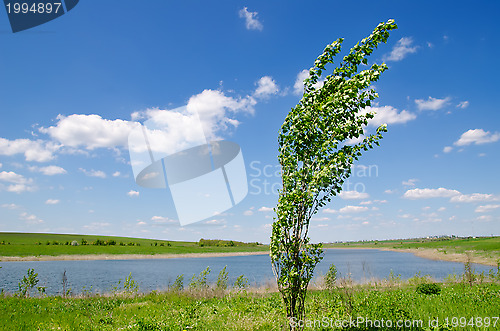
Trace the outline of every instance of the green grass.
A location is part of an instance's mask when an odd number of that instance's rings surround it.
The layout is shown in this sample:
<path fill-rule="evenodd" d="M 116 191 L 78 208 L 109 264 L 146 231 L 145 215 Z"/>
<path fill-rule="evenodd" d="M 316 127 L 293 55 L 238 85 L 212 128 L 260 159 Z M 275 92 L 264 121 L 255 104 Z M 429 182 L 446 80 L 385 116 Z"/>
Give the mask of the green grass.
<path fill-rule="evenodd" d="M 145 255 L 164 254 L 203 253 L 267 251 L 269 246 L 253 243 L 249 243 L 233 242 L 234 246 L 215 246 L 217 242 L 209 241 L 210 246 L 206 244 L 202 246 L 197 242 L 184 242 L 121 237 L 59 234 L 21 233 L 0 233 L 0 256 L 36 256 L 47 255 L 51 256 L 66 255 L 99 254 L 141 254 Z M 96 240 L 107 241 L 115 241 L 117 245 L 99 246 L 90 244 Z M 76 241 L 81 244 L 82 239 L 86 240 L 89 244 L 85 245 L 73 246 L 69 244 L 73 241 Z M 224 241 L 219 244 L 229 244 L 229 241 Z M 54 242 L 59 243 L 54 246 Z M 124 243 L 123 247 L 120 243 Z"/>
<path fill-rule="evenodd" d="M 282 307 L 281 299 L 278 293 L 265 293 L 227 292 L 225 294 L 207 291 L 203 292 L 169 292 L 130 296 L 122 295 L 75 298 L 48 297 L 40 298 L 22 298 L 7 296 L 0 296 L 0 330 L 117 330 L 121 329 L 134 330 L 281 330 L 286 323 Z M 452 317 L 464 317 L 467 322 L 474 317 L 474 323 L 489 316 L 491 324 L 500 314 L 500 285 L 493 283 L 486 283 L 470 287 L 462 284 L 441 284 L 442 290 L 439 295 L 428 295 L 417 293 L 415 285 L 407 285 L 399 287 L 387 287 L 361 286 L 309 292 L 306 302 L 307 315 L 306 320 L 310 323 L 330 323 L 334 328 L 318 326 L 305 329 L 316 330 L 372 330 L 376 328 L 366 327 L 366 320 L 376 321 L 423 320 L 423 327 L 405 328 L 409 330 L 428 330 L 429 321 L 438 321 L 441 327 L 432 330 L 449 330 L 445 326 L 446 319 L 452 324 Z M 335 328 L 335 321 L 350 320 L 364 317 L 365 322 L 350 328 Z M 452 330 L 500 330 L 500 320 L 495 327 L 479 328 L 469 326 Z M 377 330 L 393 330 L 397 328 L 377 328 Z"/>

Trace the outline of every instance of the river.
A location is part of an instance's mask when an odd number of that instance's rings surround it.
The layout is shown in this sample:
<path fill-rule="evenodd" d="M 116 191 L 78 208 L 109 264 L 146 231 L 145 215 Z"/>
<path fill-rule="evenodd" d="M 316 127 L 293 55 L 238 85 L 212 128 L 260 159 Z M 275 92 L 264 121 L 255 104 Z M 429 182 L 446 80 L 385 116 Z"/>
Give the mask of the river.
<path fill-rule="evenodd" d="M 18 283 L 30 268 L 34 269 L 40 280 L 38 286 L 45 286 L 47 295 L 62 293 L 62 275 L 65 270 L 69 286 L 74 294 L 82 293 L 83 289 L 96 293 L 103 293 L 111 291 L 112 287 L 132 273 L 133 279 L 137 281 L 141 292 L 148 292 L 154 290 L 163 290 L 173 283 L 177 276 L 183 274 L 186 287 L 193 274 L 198 274 L 208 266 L 211 270 L 208 280 L 214 283 L 220 270 L 225 266 L 229 274 L 229 281 L 231 285 L 240 274 L 247 277 L 251 285 L 266 285 L 274 282 L 269 256 L 265 255 L 252 255 L 248 256 L 236 256 L 189 258 L 117 260 L 53 261 L 0 262 L 0 289 L 10 293 L 17 291 Z M 462 274 L 464 270 L 463 263 L 429 260 L 406 253 L 368 249 L 327 249 L 323 261 L 315 269 L 315 276 L 326 274 L 331 263 L 335 263 L 342 277 L 350 276 L 354 280 L 360 282 L 372 279 L 385 279 L 392 273 L 404 279 L 410 278 L 419 272 L 423 275 L 430 275 L 437 280 L 442 280 L 450 274 Z M 473 264 L 475 271 L 487 274 L 490 269 L 496 269 L 495 267 Z"/>

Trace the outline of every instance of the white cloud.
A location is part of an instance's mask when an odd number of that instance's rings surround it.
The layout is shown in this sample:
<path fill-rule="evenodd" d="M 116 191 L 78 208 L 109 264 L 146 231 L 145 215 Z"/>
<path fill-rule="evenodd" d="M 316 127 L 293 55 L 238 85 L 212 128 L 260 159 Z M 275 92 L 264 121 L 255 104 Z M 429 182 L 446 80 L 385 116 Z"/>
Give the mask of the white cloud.
<path fill-rule="evenodd" d="M 420 189 L 416 188 L 418 189 L 413 189 L 406 191 L 403 197 L 407 199 L 423 199 L 434 198 L 451 197 L 456 196 L 462 194 L 456 190 L 452 190 L 444 188 L 432 189 L 424 188 L 426 189 Z"/>
<path fill-rule="evenodd" d="M 368 207 L 360 206 L 354 206 L 348 205 L 350 206 L 346 206 L 340 209 L 339 208 L 339 213 L 356 213 L 368 211 L 369 209 Z"/>
<path fill-rule="evenodd" d="M 91 150 L 98 148 L 111 148 L 126 147 L 129 133 L 137 123 L 135 123 L 119 119 L 113 120 L 104 119 L 100 116 L 95 114 L 90 115 L 76 114 L 68 116 L 57 115 L 57 125 L 46 128 L 39 128 L 40 132 L 48 134 L 51 138 L 67 147 L 79 148 L 82 147 Z"/>
<path fill-rule="evenodd" d="M 500 140 L 500 132 L 491 133 L 482 129 L 471 129 L 462 134 L 460 138 L 454 144 L 458 146 L 463 146 L 472 144 L 481 145 L 479 144 L 491 143 L 496 142 Z"/>
<path fill-rule="evenodd" d="M 60 200 L 54 199 L 50 199 L 46 200 L 45 204 L 50 205 L 54 205 L 60 203 Z"/>
<path fill-rule="evenodd" d="M 389 194 L 393 194 L 397 192 L 397 190 L 394 190 L 388 189 L 384 191 L 384 193 Z"/>
<path fill-rule="evenodd" d="M 333 209 L 327 208 L 322 211 L 325 213 L 329 213 L 333 214 L 338 213 L 345 214 L 358 213 L 368 211 L 369 209 L 368 207 L 360 206 L 355 206 L 349 205 L 339 209 L 338 211 Z"/>
<path fill-rule="evenodd" d="M 93 222 L 91 223 L 83 226 L 84 229 L 94 231 L 101 230 L 105 228 L 107 228 L 111 226 L 111 224 L 107 222 Z"/>
<path fill-rule="evenodd" d="M 40 219 L 35 215 L 31 214 L 26 213 L 28 212 L 24 212 L 19 215 L 19 217 L 20 219 L 25 221 L 28 224 L 33 225 L 40 224 L 44 223 L 44 221 Z"/>
<path fill-rule="evenodd" d="M 270 207 L 266 207 L 264 206 L 260 208 L 259 207 L 258 211 L 263 212 L 272 212 L 273 210 L 274 209 Z"/>
<path fill-rule="evenodd" d="M 435 111 L 440 109 L 447 105 L 451 99 L 447 97 L 443 99 L 434 98 L 429 96 L 430 97 L 426 100 L 422 99 L 416 99 L 415 102 L 417 104 L 417 108 L 420 110 L 431 110 Z"/>
<path fill-rule="evenodd" d="M 204 90 L 203 92 L 190 98 L 187 105 L 188 116 L 197 118 L 199 117 L 203 125 L 203 129 L 208 136 L 215 137 L 217 132 L 225 130 L 230 126 L 235 127 L 240 123 L 229 116 L 229 114 L 244 113 L 254 114 L 254 109 L 253 107 L 256 103 L 255 99 L 249 96 L 237 99 L 232 97 L 226 96 L 223 92 L 216 90 Z"/>
<path fill-rule="evenodd" d="M 47 162 L 54 159 L 54 152 L 57 151 L 60 146 L 52 142 L 48 142 L 40 140 L 35 141 L 27 139 L 23 139 L 9 140 L 4 138 L 0 138 L 0 155 L 12 156 L 18 154 L 24 154 L 26 161 Z"/>
<path fill-rule="evenodd" d="M 22 175 L 16 173 L 11 171 L 10 172 L 2 171 L 0 174 L 0 182 L 2 182 L 2 181 L 11 184 L 6 187 L 7 192 L 20 193 L 28 191 L 31 192 L 37 188 L 33 185 L 33 181 L 31 178 L 27 178 Z M 0 187 L 2 190 L 2 184 L 0 183 Z"/>
<path fill-rule="evenodd" d="M 271 76 L 264 76 L 262 77 L 261 77 L 257 83 L 256 82 L 257 87 L 255 91 L 254 96 L 260 98 L 268 98 L 269 96 L 277 94 L 279 92 L 279 88 L 276 83 Z"/>
<path fill-rule="evenodd" d="M 490 194 L 473 193 L 473 194 L 466 195 L 468 194 L 463 194 L 455 196 L 450 199 L 450 202 L 457 203 L 468 203 L 483 202 L 496 201 L 500 201 L 500 197 Z"/>
<path fill-rule="evenodd" d="M 103 178 L 103 179 L 107 177 L 107 176 L 103 171 L 99 170 L 93 170 L 95 169 L 88 170 L 81 168 L 78 169 L 86 175 L 86 176 L 93 177 Z"/>
<path fill-rule="evenodd" d="M 351 191 L 341 191 L 340 195 L 339 193 L 340 198 L 341 198 L 345 200 L 364 199 L 365 199 L 369 198 L 369 194 L 365 192 Z"/>
<path fill-rule="evenodd" d="M 446 210 L 446 207 L 441 207 L 436 211 L 441 212 Z"/>
<path fill-rule="evenodd" d="M 247 210 L 243 212 L 243 215 L 246 216 L 250 216 L 254 214 L 252 210 Z"/>
<path fill-rule="evenodd" d="M 1 164 L 0 162 L 0 168 L 4 167 L 3 166 L 2 162 Z"/>
<path fill-rule="evenodd" d="M 130 197 L 138 197 L 140 193 L 137 191 L 131 190 L 126 194 Z"/>
<path fill-rule="evenodd" d="M 460 108 L 462 108 L 463 109 L 468 107 L 469 105 L 469 101 L 462 101 L 455 107 Z"/>
<path fill-rule="evenodd" d="M 65 174 L 68 172 L 63 168 L 58 166 L 50 165 L 52 166 L 41 167 L 33 166 L 29 167 L 29 170 L 33 172 L 39 172 L 45 175 L 50 176 L 61 174 Z"/>
<path fill-rule="evenodd" d="M 412 120 L 416 119 L 416 115 L 412 113 L 405 110 L 399 111 L 395 108 L 391 106 L 373 107 L 369 106 L 360 111 L 360 115 L 374 112 L 375 116 L 369 121 L 368 125 L 377 127 L 383 124 L 391 125 L 392 124 L 402 124 Z"/>
<path fill-rule="evenodd" d="M 407 186 L 414 186 L 417 184 L 415 183 L 419 181 L 418 179 L 409 179 L 408 181 L 404 181 L 403 180 L 402 185 Z"/>
<path fill-rule="evenodd" d="M 414 40 L 410 37 L 403 37 L 395 45 L 390 53 L 385 55 L 383 58 L 384 61 L 400 61 L 404 59 L 408 54 L 414 53 L 416 52 L 418 47 L 416 46 L 412 47 L 413 41 Z"/>
<path fill-rule="evenodd" d="M 246 28 L 249 30 L 257 30 L 261 31 L 263 30 L 263 26 L 261 22 L 257 19 L 258 12 L 249 12 L 247 7 L 245 7 L 239 11 L 239 17 L 245 19 Z"/>
<path fill-rule="evenodd" d="M 304 80 L 309 77 L 309 70 L 305 69 L 304 69 L 297 74 L 296 79 L 294 83 L 293 89 L 293 93 L 296 95 L 302 95 L 304 92 Z M 317 83 L 313 85 L 314 89 L 318 89 L 323 86 L 325 79 L 320 79 Z"/>
<path fill-rule="evenodd" d="M 2 208 L 13 209 L 17 209 L 21 206 L 19 206 L 15 204 L 11 203 L 12 204 L 2 204 L 1 206 Z"/>
<path fill-rule="evenodd" d="M 156 224 L 173 224 L 178 222 L 175 220 L 170 219 L 167 217 L 157 216 L 153 216 L 150 220 Z"/>
<path fill-rule="evenodd" d="M 453 149 L 454 148 L 450 146 L 445 146 L 443 149 L 443 151 L 444 153 L 448 153 L 452 151 Z"/>
<path fill-rule="evenodd" d="M 114 177 L 118 177 L 122 174 L 118 171 L 115 172 L 111 175 Z"/>
<path fill-rule="evenodd" d="M 496 204 L 495 205 L 491 204 L 490 205 L 486 205 L 478 206 L 475 210 L 476 213 L 486 213 L 494 210 L 498 208 L 500 208 L 500 205 Z"/>

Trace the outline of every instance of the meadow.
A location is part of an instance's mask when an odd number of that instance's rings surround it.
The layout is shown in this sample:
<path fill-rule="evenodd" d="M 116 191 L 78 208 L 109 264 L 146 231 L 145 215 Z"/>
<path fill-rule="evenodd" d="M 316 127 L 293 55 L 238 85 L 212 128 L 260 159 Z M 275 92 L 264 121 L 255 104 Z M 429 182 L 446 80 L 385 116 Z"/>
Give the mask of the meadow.
<path fill-rule="evenodd" d="M 244 281 L 230 288 L 224 282 L 210 285 L 204 283 L 201 275 L 184 287 L 178 280 L 168 291 L 140 294 L 133 279 L 121 283 L 107 295 L 92 295 L 85 293 L 68 296 L 51 296 L 23 297 L 18 294 L 0 294 L 0 329 L 5 330 L 203 330 L 283 330 L 287 323 L 280 295 L 271 287 L 248 289 Z M 401 281 L 397 276 L 391 275 L 386 279 L 358 286 L 342 278 L 329 288 L 316 284 L 311 288 L 306 301 L 306 320 L 291 323 L 300 323 L 308 330 L 500 330 L 500 278 L 499 273 L 487 279 L 475 278 L 471 284 L 463 277 L 448 279 L 445 283 L 436 284 L 426 277 L 418 275 L 406 281 Z"/>
<path fill-rule="evenodd" d="M 246 243 L 228 240 L 207 240 L 201 239 L 197 242 L 186 242 L 122 237 L 61 234 L 27 233 L 8 233 L 2 232 L 0 236 L 0 261 L 2 256 L 15 256 L 19 257 L 34 256 L 86 255 L 93 255 L 102 254 L 106 255 L 127 254 L 153 255 L 160 254 L 212 253 L 268 251 L 268 246 L 257 243 Z"/>

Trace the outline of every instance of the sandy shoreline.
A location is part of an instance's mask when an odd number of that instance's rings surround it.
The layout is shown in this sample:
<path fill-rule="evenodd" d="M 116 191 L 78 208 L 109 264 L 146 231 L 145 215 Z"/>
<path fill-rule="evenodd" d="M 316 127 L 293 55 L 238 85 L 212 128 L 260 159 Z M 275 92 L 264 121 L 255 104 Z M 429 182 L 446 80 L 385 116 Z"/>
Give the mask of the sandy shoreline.
<path fill-rule="evenodd" d="M 336 247 L 334 248 L 326 248 L 329 249 L 376 249 L 386 251 L 390 251 L 414 254 L 416 256 L 428 259 L 434 260 L 438 260 L 463 263 L 467 261 L 467 254 L 451 253 L 445 253 L 437 249 L 423 248 L 402 249 L 398 249 L 383 247 L 378 248 L 370 247 Z M 470 262 L 480 264 L 491 266 L 497 266 L 496 259 L 492 258 L 483 257 L 471 254 Z"/>
<path fill-rule="evenodd" d="M 153 255 L 133 254 L 108 254 L 70 255 L 46 256 L 48 255 L 19 257 L 17 256 L 0 256 L 0 262 L 31 261 L 56 261 L 99 260 L 120 260 L 143 259 L 160 259 L 183 258 L 201 258 L 218 257 L 239 256 L 262 255 L 270 254 L 268 251 L 257 251 L 255 252 L 231 252 L 209 253 L 195 253 L 173 254 L 157 254 Z M 398 249 L 382 247 L 378 248 L 370 247 L 336 247 L 334 248 L 324 248 L 327 249 L 348 250 L 365 249 L 375 249 L 387 251 L 392 251 L 406 253 L 410 253 L 423 258 L 434 260 L 439 260 L 464 263 L 468 260 L 466 254 L 450 253 L 445 253 L 436 249 L 419 248 L 417 249 Z M 471 255 L 471 262 L 491 266 L 497 266 L 496 259 Z"/>
<path fill-rule="evenodd" d="M 174 254 L 157 254 L 153 255 L 137 254 L 100 254 L 78 255 L 69 255 L 49 256 L 45 255 L 39 256 L 28 256 L 24 257 L 8 256 L 0 256 L 0 262 L 29 261 L 59 261 L 82 260 L 120 260 L 143 259 L 160 259 L 183 258 L 196 258 L 219 257 L 238 256 L 261 255 L 270 254 L 266 251 L 258 251 L 256 252 L 231 252 L 209 253 L 196 253 Z"/>

